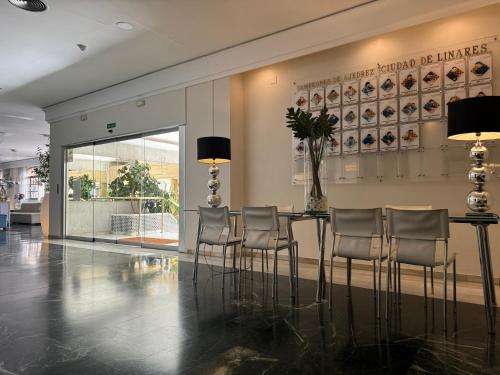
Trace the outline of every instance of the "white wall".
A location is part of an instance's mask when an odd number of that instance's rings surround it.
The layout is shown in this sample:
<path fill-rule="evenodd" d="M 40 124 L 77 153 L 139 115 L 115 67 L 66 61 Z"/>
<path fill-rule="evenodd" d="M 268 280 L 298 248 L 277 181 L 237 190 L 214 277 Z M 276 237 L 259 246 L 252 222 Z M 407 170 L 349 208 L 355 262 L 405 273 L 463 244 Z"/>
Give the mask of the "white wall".
<path fill-rule="evenodd" d="M 64 218 L 62 214 L 63 196 L 63 185 L 64 171 L 63 166 L 64 156 L 63 152 L 64 146 L 121 136 L 135 134 L 178 126 L 186 123 L 186 103 L 185 90 L 181 89 L 146 98 L 146 106 L 137 108 L 135 101 L 88 113 L 86 121 L 81 121 L 79 116 L 70 118 L 59 122 L 51 123 L 51 142 L 50 146 L 51 154 L 51 172 L 50 181 L 51 185 L 50 214 L 50 235 L 54 237 L 62 237 L 62 227 Z M 116 122 L 117 126 L 112 135 L 107 131 L 106 123 Z"/>
<path fill-rule="evenodd" d="M 337 73 L 354 71 L 414 53 L 418 53 L 500 33 L 500 6 L 496 5 L 470 12 L 466 15 L 453 17 L 383 35 L 246 73 L 243 75 L 245 108 L 244 112 L 245 130 L 245 169 L 246 203 L 250 205 L 274 204 L 283 205 L 292 203 L 299 208 L 303 208 L 303 187 L 291 186 L 291 141 L 290 130 L 285 127 L 285 109 L 290 106 L 293 83 L 298 80 L 327 78 Z M 452 214 L 466 212 L 465 196 L 472 187 L 467 183 L 465 176 L 460 183 L 446 182 L 384 182 L 377 184 L 366 184 L 330 185 L 328 191 L 329 205 L 337 207 L 375 207 L 390 204 L 430 204 L 437 208 L 448 208 Z M 460 273 L 479 275 L 479 264 L 473 227 L 464 225 L 451 225 L 451 250 L 458 252 L 457 266 Z M 314 224 L 312 222 L 296 224 L 295 233 L 300 245 L 300 257 L 317 258 L 317 250 Z M 495 250 L 500 248 L 500 226 L 491 226 L 492 255 L 498 277 L 500 275 L 500 253 Z M 500 95 L 500 45 L 497 41 L 489 43 L 494 55 L 494 92 Z M 488 189 L 500 200 L 500 180 L 489 183 Z M 278 84 L 269 84 L 276 75 Z M 498 211 L 500 206 L 498 202 L 492 209 Z"/>
<path fill-rule="evenodd" d="M 242 124 L 241 100 L 242 96 L 241 76 L 234 76 L 210 82 L 146 98 L 146 106 L 138 108 L 134 102 L 122 104 L 88 113 L 86 122 L 81 122 L 79 116 L 51 124 L 51 197 L 50 234 L 54 237 L 62 236 L 63 169 L 63 146 L 92 141 L 111 137 L 106 129 L 106 123 L 117 122 L 117 127 L 112 137 L 157 130 L 180 125 L 181 212 L 180 216 L 181 230 L 181 248 L 193 249 L 196 237 L 197 214 L 188 210 L 196 210 L 199 205 L 206 205 L 206 198 L 209 192 L 207 185 L 209 178 L 208 165 L 197 163 L 196 139 L 200 137 L 212 135 L 230 137 L 233 142 L 233 152 L 238 171 L 232 178 L 231 169 L 232 163 L 220 165 L 221 172 L 219 177 L 222 183 L 219 192 L 223 199 L 223 205 L 232 206 L 232 201 L 238 202 L 236 206 L 241 205 L 244 196 L 237 192 L 242 184 Z M 239 101 L 232 100 L 231 87 L 239 84 Z M 236 185 L 237 189 L 231 189 L 232 182 Z M 215 99 L 212 107 L 212 90 Z M 231 125 L 231 115 L 235 119 Z"/>

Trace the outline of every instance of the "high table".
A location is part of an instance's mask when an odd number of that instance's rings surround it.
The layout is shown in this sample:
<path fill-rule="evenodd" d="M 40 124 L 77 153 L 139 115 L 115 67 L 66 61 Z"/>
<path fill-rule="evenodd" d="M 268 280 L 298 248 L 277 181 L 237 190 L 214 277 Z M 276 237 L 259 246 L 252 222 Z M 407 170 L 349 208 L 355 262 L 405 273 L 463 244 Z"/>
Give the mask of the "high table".
<path fill-rule="evenodd" d="M 495 214 L 468 214 L 461 216 L 449 216 L 450 223 L 468 224 L 475 227 L 477 238 L 484 298 L 488 332 L 490 334 L 495 334 L 496 312 L 496 297 L 493 271 L 491 261 L 491 256 L 488 232 L 488 226 L 492 224 L 498 224 L 499 220 L 499 216 Z M 291 232 L 291 224 L 296 221 L 315 220 L 318 243 L 318 273 L 316 299 L 318 303 L 324 300 L 326 293 L 326 282 L 324 262 L 325 248 L 326 227 L 329 220 L 329 213 L 284 212 L 279 212 L 280 216 L 288 217 L 289 229 Z M 230 214 L 235 217 L 235 221 L 234 230 L 236 231 L 237 224 L 236 217 L 240 215 L 240 211 L 230 211 Z M 197 211 L 195 210 L 185 210 L 188 211 Z"/>

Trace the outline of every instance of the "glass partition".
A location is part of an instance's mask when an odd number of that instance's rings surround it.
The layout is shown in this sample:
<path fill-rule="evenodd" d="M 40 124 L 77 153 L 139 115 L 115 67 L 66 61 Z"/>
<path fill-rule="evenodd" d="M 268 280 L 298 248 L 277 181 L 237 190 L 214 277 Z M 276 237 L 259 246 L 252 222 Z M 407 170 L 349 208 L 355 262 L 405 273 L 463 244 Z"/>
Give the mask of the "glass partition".
<path fill-rule="evenodd" d="M 94 191 L 94 146 L 85 146 L 66 149 L 66 173 L 67 177 L 66 186 L 66 202 L 65 206 L 66 214 L 66 235 L 82 239 L 92 240 L 94 236 L 94 203 L 93 199 Z"/>
<path fill-rule="evenodd" d="M 66 166 L 67 173 L 66 190 L 66 236 L 92 240 L 150 247 L 170 248 L 178 246 L 179 192 L 179 131 L 171 132 L 118 140 L 67 149 Z"/>

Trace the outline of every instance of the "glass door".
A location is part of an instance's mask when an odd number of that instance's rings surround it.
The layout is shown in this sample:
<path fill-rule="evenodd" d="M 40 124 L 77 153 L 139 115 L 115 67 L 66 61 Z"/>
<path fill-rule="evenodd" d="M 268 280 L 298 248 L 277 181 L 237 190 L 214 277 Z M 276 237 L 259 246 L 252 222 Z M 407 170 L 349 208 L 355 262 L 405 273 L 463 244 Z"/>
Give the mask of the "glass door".
<path fill-rule="evenodd" d="M 157 248 L 174 248 L 178 247 L 179 217 L 179 132 L 176 130 L 159 134 L 144 135 L 134 138 L 120 139 L 67 149 L 66 162 L 67 179 L 66 184 L 66 236 L 75 238 Z"/>
<path fill-rule="evenodd" d="M 118 208 L 117 206 L 118 202 L 114 199 L 114 195 L 111 191 L 117 177 L 118 163 L 116 152 L 116 142 L 94 144 L 94 166 L 95 192 L 93 197 L 94 201 L 94 214 L 93 218 L 94 224 L 94 237 L 96 241 L 109 242 L 115 243 L 120 229 L 120 223 L 116 216 Z"/>
<path fill-rule="evenodd" d="M 66 150 L 66 190 L 65 199 L 66 221 L 65 225 L 66 229 L 66 236 L 84 240 L 92 241 L 94 237 L 94 204 L 93 197 L 95 185 L 94 180 L 94 164 L 93 145 L 70 148 Z"/>
<path fill-rule="evenodd" d="M 142 236 L 142 244 L 147 247 L 178 247 L 179 194 L 179 131 L 174 131 L 168 133 L 158 134 L 145 137 L 145 150 L 144 161 L 146 168 L 143 183 L 143 196 L 144 226 Z"/>

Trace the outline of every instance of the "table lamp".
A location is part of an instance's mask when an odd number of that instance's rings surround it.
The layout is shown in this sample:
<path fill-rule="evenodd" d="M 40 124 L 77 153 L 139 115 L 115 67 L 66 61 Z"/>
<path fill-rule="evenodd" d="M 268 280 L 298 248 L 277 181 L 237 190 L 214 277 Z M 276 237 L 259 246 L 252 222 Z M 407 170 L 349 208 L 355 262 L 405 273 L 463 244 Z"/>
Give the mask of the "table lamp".
<path fill-rule="evenodd" d="M 209 171 L 211 178 L 208 183 L 208 187 L 211 193 L 207 197 L 207 202 L 210 207 L 218 207 L 221 203 L 221 196 L 217 192 L 220 186 L 220 182 L 217 177 L 220 171 L 220 170 L 217 164 L 230 162 L 231 158 L 231 149 L 230 138 L 210 136 L 208 137 L 202 137 L 197 139 L 197 156 L 198 162 L 202 163 L 211 164 Z"/>
<path fill-rule="evenodd" d="M 474 185 L 474 189 L 467 195 L 467 205 L 472 212 L 477 213 L 485 213 L 490 209 L 492 202 L 490 195 L 484 188 L 488 174 L 487 167 L 483 165 L 488 155 L 488 151 L 481 141 L 500 139 L 500 122 L 498 119 L 498 111 L 500 108 L 500 96 L 484 96 L 464 99 L 448 104 L 448 139 L 456 140 L 471 141 L 475 142 L 469 153 L 469 157 L 472 162 L 472 166 L 467 175 L 470 182 Z"/>

